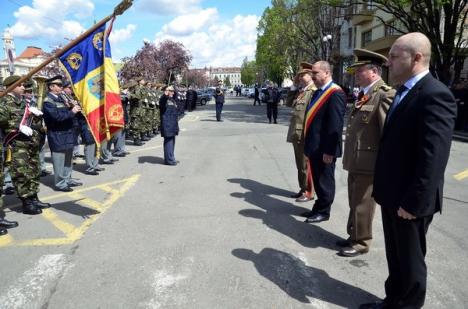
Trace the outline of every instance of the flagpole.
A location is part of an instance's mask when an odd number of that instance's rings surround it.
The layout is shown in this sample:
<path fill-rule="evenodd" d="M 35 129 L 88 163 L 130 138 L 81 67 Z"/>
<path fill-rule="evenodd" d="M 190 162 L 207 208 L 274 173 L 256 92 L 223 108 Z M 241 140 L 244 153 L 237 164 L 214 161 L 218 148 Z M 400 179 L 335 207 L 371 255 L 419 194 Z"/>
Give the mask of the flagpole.
<path fill-rule="evenodd" d="M 90 28 L 57 52 L 56 54 L 43 61 L 40 65 L 36 67 L 27 74 L 11 85 L 3 92 L 0 92 L 0 98 L 2 97 L 22 83 L 30 78 L 54 60 L 60 57 L 70 49 L 80 42 L 98 28 L 117 15 L 121 15 L 133 4 L 133 0 L 123 0 L 120 4 L 114 8 L 114 12 L 97 23 Z"/>

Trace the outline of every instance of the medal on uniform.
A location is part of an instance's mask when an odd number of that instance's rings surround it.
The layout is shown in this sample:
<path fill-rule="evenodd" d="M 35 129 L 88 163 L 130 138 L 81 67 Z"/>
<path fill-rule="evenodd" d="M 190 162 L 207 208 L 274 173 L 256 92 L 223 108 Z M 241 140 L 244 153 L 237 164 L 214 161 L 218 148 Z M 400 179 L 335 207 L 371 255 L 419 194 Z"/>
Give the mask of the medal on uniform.
<path fill-rule="evenodd" d="M 354 105 L 355 109 L 359 109 L 365 104 L 369 101 L 370 97 L 366 95 L 364 95 L 360 100 L 356 101 Z"/>

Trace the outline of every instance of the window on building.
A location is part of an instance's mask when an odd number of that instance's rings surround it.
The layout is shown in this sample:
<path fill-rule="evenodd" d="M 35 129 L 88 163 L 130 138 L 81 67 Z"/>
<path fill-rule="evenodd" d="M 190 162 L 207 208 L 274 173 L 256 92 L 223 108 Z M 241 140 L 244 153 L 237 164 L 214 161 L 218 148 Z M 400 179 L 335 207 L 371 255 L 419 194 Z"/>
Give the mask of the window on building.
<path fill-rule="evenodd" d="M 368 30 L 370 31 L 363 32 L 362 34 L 362 38 L 361 42 L 363 48 L 364 47 L 369 44 L 372 40 L 372 30 Z"/>
<path fill-rule="evenodd" d="M 353 46 L 353 28 L 351 27 L 349 28 L 348 29 L 348 48 L 352 48 Z"/>
<path fill-rule="evenodd" d="M 396 35 L 395 24 L 395 20 L 388 22 L 385 26 L 385 36 L 389 36 Z"/>

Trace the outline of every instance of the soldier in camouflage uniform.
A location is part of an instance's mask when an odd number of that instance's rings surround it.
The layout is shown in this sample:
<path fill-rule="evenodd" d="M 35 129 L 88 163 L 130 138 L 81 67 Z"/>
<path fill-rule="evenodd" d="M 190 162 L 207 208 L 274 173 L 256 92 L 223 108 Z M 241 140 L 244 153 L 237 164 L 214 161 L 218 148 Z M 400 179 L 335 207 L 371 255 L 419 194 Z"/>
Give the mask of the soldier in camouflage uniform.
<path fill-rule="evenodd" d="M 40 146 L 42 135 L 42 112 L 35 107 L 30 105 L 32 97 L 32 85 L 28 90 L 25 101 L 22 96 L 25 91 L 24 85 L 20 85 L 7 94 L 4 98 L 3 102 L 0 106 L 0 126 L 5 132 L 4 144 L 8 145 L 11 155 L 10 171 L 17 195 L 21 200 L 23 204 L 23 213 L 33 215 L 42 213 L 41 209 L 50 207 L 50 204 L 41 202 L 38 198 L 40 170 L 39 159 Z M 19 80 L 20 76 L 10 76 L 3 82 L 6 87 Z"/>
<path fill-rule="evenodd" d="M 14 221 L 9 221 L 4 218 L 4 216 L 3 212 L 1 213 L 0 214 L 0 236 L 8 233 L 7 229 L 17 227 L 18 223 Z M 4 208 L 3 207 L 3 200 L 2 196 L 3 194 L 2 190 L 3 184 L 3 156 L 0 156 L 0 209 Z M 3 155 L 3 143 L 0 143 L 0 151 Z M 3 103 L 1 102 L 0 102 L 1 105 Z"/>
<path fill-rule="evenodd" d="M 142 120 L 141 117 L 143 113 L 142 101 L 143 99 L 143 92 L 141 86 L 138 84 L 130 84 L 129 89 L 129 100 L 130 104 L 129 119 L 130 117 L 129 126 L 129 134 L 133 137 L 134 145 L 140 146 L 144 144 L 141 139 L 141 131 L 142 133 L 141 124 Z"/>

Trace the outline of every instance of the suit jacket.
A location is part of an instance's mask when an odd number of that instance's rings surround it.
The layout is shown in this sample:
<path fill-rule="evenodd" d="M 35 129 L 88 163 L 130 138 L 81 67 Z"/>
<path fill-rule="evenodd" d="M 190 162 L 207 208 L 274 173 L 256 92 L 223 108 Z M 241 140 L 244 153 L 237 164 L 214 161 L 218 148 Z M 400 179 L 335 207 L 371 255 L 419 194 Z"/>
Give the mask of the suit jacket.
<path fill-rule="evenodd" d="M 47 127 L 47 135 L 49 146 L 52 152 L 58 152 L 73 149 L 77 141 L 77 133 L 75 129 L 75 123 L 74 121 L 75 115 L 65 104 L 64 99 L 60 96 L 56 96 L 50 93 L 49 93 L 44 101 L 43 111 L 44 115 L 43 115 L 45 123 Z"/>
<path fill-rule="evenodd" d="M 301 91 L 289 91 L 288 96 L 286 101 L 286 105 L 293 108 L 288 131 L 287 136 L 287 142 L 294 143 L 304 143 L 304 139 L 303 132 L 305 111 L 307 106 L 310 101 L 313 94 L 316 89 L 315 85 L 311 84 L 311 85 L 307 87 Z"/>
<path fill-rule="evenodd" d="M 178 109 L 176 101 L 173 97 L 169 97 L 165 95 L 162 95 L 159 101 L 160 118 L 161 128 L 161 137 L 172 137 L 177 136 L 179 132 L 178 119 Z"/>
<path fill-rule="evenodd" d="M 456 105 L 454 97 L 447 87 L 429 73 L 416 83 L 401 101 L 387 121 L 383 131 L 376 163 L 373 195 L 377 203 L 385 207 L 392 207 L 396 210 L 400 207 L 417 217 L 421 217 L 431 215 L 442 209 L 444 173 L 448 160 L 456 115 Z"/>
<path fill-rule="evenodd" d="M 325 154 L 331 155 L 335 157 L 340 157 L 342 154 L 342 141 L 343 123 L 346 106 L 346 99 L 343 91 L 336 91 L 329 97 L 327 101 L 317 113 L 309 128 L 305 137 L 304 153 L 308 158 L 321 158 Z"/>
<path fill-rule="evenodd" d="M 377 155 L 378 147 L 385 122 L 387 112 L 395 94 L 395 90 L 385 84 L 384 80 L 378 80 L 371 88 L 366 95 L 368 99 L 364 104 L 358 107 L 359 101 L 353 106 L 347 120 L 346 137 L 344 145 L 343 164 L 344 169 L 352 173 L 373 174 Z"/>

